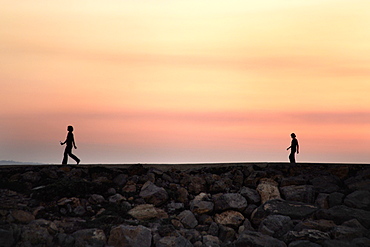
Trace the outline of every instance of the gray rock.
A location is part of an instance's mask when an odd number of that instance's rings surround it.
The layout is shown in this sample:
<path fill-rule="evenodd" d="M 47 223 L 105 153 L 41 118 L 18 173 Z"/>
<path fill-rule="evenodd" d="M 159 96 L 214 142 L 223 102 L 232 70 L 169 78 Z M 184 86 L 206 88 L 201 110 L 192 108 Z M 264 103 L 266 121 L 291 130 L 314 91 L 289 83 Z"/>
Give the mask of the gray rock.
<path fill-rule="evenodd" d="M 314 243 L 311 242 L 307 240 L 296 240 L 298 241 L 294 241 L 290 243 L 288 247 L 321 247 L 321 245 Z"/>
<path fill-rule="evenodd" d="M 155 246 L 158 247 L 193 247 L 193 246 L 190 241 L 185 238 L 181 236 L 177 237 L 172 236 L 169 236 L 162 238 L 157 242 Z"/>
<path fill-rule="evenodd" d="M 301 219 L 306 218 L 316 212 L 319 209 L 314 205 L 297 202 L 290 202 L 279 199 L 271 200 L 262 205 L 256 209 L 253 213 L 251 217 L 252 223 L 258 226 L 262 220 L 266 217 L 271 214 L 278 214 L 288 216 L 293 219 Z"/>
<path fill-rule="evenodd" d="M 315 192 L 312 185 L 292 185 L 290 186 L 280 187 L 280 190 L 282 195 L 285 199 L 286 200 L 291 201 L 295 201 L 307 203 L 314 203 L 315 197 Z"/>
<path fill-rule="evenodd" d="M 206 192 L 206 186 L 205 188 L 206 183 L 205 179 L 199 176 L 191 176 L 190 179 L 190 184 L 188 185 L 188 189 L 190 193 L 194 194 L 198 194 L 202 192 Z"/>
<path fill-rule="evenodd" d="M 256 190 L 246 187 L 242 187 L 239 192 L 242 196 L 246 198 L 248 203 L 252 204 L 256 204 L 260 203 L 261 199 L 259 194 Z"/>
<path fill-rule="evenodd" d="M 154 206 L 159 206 L 165 203 L 168 199 L 168 195 L 165 189 L 161 187 L 156 186 L 156 185 L 149 181 L 142 186 L 141 191 L 139 195 L 140 196 L 145 199 L 146 202 L 152 204 L 156 205 Z"/>
<path fill-rule="evenodd" d="M 17 222 L 25 224 L 29 223 L 33 220 L 35 219 L 34 215 L 26 211 L 20 210 L 13 210 L 12 212 L 11 210 L 11 215 L 16 221 Z"/>
<path fill-rule="evenodd" d="M 189 210 L 184 210 L 184 211 L 180 213 L 177 217 L 184 226 L 186 228 L 195 228 L 198 224 L 198 222 L 193 213 Z"/>
<path fill-rule="evenodd" d="M 208 195 L 204 193 L 201 193 L 193 199 L 190 203 L 190 209 L 193 213 L 200 214 L 208 213 L 212 212 L 214 208 L 214 204 L 210 199 Z"/>
<path fill-rule="evenodd" d="M 208 246 L 212 247 L 216 247 L 219 246 L 220 242 L 219 238 L 217 236 L 209 235 L 205 235 L 202 240 L 203 244 L 208 247 Z"/>
<path fill-rule="evenodd" d="M 123 200 L 125 199 L 122 195 L 117 193 L 117 194 L 110 196 L 108 199 L 110 203 L 119 203 Z"/>
<path fill-rule="evenodd" d="M 142 220 L 147 220 L 155 218 L 161 219 L 168 218 L 168 214 L 163 210 L 155 207 L 154 206 L 153 204 L 143 204 L 139 205 L 130 210 L 129 210 L 128 214 L 137 219 Z"/>
<path fill-rule="evenodd" d="M 241 233 L 238 238 L 234 243 L 234 247 L 244 247 L 248 246 L 259 247 L 265 247 L 269 246 L 274 247 L 286 247 L 286 245 L 284 242 L 272 237 L 263 234 L 258 232 L 250 231 L 249 232 L 248 230 Z"/>
<path fill-rule="evenodd" d="M 318 230 L 308 229 L 304 229 L 304 230 L 297 232 L 299 231 L 289 231 L 285 236 L 285 238 L 287 242 L 291 242 L 299 240 L 307 240 L 311 242 L 317 243 L 321 243 L 325 241 L 326 240 L 330 239 L 330 235 L 329 234 Z"/>
<path fill-rule="evenodd" d="M 360 228 L 356 228 L 340 225 L 341 226 L 336 226 L 331 232 L 332 235 L 334 239 L 339 239 L 337 240 L 346 239 L 351 239 L 363 237 L 364 233 L 364 230 Z"/>
<path fill-rule="evenodd" d="M 102 195 L 94 194 L 90 196 L 88 200 L 89 202 L 90 203 L 94 205 L 96 204 L 100 204 L 105 202 L 105 198 Z"/>
<path fill-rule="evenodd" d="M 140 226 L 135 226 L 119 225 L 118 227 L 112 228 L 110 232 L 110 236 L 107 244 L 116 247 L 150 247 L 151 245 L 152 239 L 152 235 L 151 230 L 143 226 L 139 225 Z"/>
<path fill-rule="evenodd" d="M 231 209 L 240 211 L 241 213 L 248 206 L 247 201 L 243 196 L 238 193 L 226 193 L 215 199 L 215 210 L 218 211 L 222 211 Z"/>
<path fill-rule="evenodd" d="M 51 246 L 49 247 L 53 246 L 53 236 L 51 236 L 47 228 L 41 227 L 37 225 L 33 225 L 32 224 L 25 226 L 22 231 L 21 238 L 18 244 L 18 245 L 23 246 Z"/>
<path fill-rule="evenodd" d="M 340 188 L 338 184 L 340 182 L 338 178 L 333 176 L 319 176 L 321 177 L 316 177 L 314 178 L 310 181 L 314 187 L 315 190 L 320 193 L 332 193 L 338 191 Z"/>
<path fill-rule="evenodd" d="M 220 240 L 224 243 L 228 243 L 234 241 L 235 237 L 235 230 L 233 228 L 222 225 L 219 225 L 219 236 L 218 236 Z"/>
<path fill-rule="evenodd" d="M 345 196 L 343 193 L 338 192 L 334 192 L 330 194 L 329 193 L 328 200 L 329 207 L 333 207 L 339 205 L 341 205 L 343 202 L 343 200 Z"/>
<path fill-rule="evenodd" d="M 362 190 L 357 190 L 359 191 L 355 191 L 348 195 L 346 197 L 344 200 L 344 204 L 350 207 L 355 208 L 367 210 L 370 210 L 370 191 Z"/>
<path fill-rule="evenodd" d="M 106 237 L 103 230 L 99 229 L 84 229 L 75 232 L 71 235 L 74 237 L 75 241 L 75 247 L 83 247 L 87 246 L 96 247 L 104 247 L 106 244 Z"/>
<path fill-rule="evenodd" d="M 307 220 L 299 222 L 294 228 L 295 231 L 301 231 L 304 229 L 313 229 L 325 232 L 329 232 L 330 231 L 336 226 L 337 226 L 333 221 L 329 220 L 319 219 L 321 220 Z"/>
<path fill-rule="evenodd" d="M 259 226 L 259 232 L 271 236 L 275 238 L 280 238 L 285 235 L 288 231 L 292 230 L 294 226 L 292 221 L 290 217 L 289 216 L 277 215 L 270 215 L 264 219 Z"/>
<path fill-rule="evenodd" d="M 357 219 L 364 227 L 369 228 L 370 228 L 370 211 L 368 211 L 360 209 L 351 208 L 344 205 L 339 205 L 341 206 L 335 206 L 331 208 L 327 209 L 322 209 L 317 212 L 316 217 L 324 219 L 332 220 L 337 224 L 341 224 L 346 221 L 353 219 Z"/>

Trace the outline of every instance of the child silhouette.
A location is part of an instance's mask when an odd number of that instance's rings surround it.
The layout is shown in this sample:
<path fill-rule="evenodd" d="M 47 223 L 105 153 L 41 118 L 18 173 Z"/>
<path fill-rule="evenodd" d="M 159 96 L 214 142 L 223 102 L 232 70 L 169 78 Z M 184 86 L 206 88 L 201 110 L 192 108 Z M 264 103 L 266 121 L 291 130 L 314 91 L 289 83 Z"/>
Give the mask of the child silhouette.
<path fill-rule="evenodd" d="M 80 159 L 74 155 L 72 154 L 72 150 L 73 146 L 76 150 L 77 148 L 75 144 L 74 136 L 72 132 L 73 132 L 73 128 L 72 126 L 68 126 L 67 130 L 68 130 L 67 138 L 66 138 L 65 142 L 60 142 L 61 145 L 67 144 L 64 152 L 64 157 L 62 163 L 63 164 L 67 164 L 68 159 L 68 155 L 77 162 L 77 166 L 80 162 Z"/>

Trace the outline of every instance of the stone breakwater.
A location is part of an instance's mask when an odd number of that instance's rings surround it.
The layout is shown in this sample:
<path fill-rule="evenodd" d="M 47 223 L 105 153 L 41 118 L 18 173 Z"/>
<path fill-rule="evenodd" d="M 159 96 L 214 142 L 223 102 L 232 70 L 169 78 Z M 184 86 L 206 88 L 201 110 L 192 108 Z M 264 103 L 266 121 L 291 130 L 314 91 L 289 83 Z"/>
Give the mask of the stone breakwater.
<path fill-rule="evenodd" d="M 174 167 L 165 170 L 139 165 L 134 165 L 127 168 L 96 166 L 89 167 L 69 166 L 37 166 L 0 168 L 0 246 L 126 246 L 151 247 L 226 246 L 230 247 L 261 246 L 293 247 L 336 246 L 370 246 L 370 167 L 363 165 L 331 165 L 249 164 L 251 165 L 203 167 L 181 170 Z"/>

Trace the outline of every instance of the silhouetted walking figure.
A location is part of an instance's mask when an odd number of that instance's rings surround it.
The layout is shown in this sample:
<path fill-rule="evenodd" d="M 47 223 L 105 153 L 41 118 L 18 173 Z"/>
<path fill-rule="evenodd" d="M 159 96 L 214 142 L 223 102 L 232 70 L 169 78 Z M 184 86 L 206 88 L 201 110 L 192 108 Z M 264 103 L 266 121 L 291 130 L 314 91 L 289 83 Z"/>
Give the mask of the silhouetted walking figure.
<path fill-rule="evenodd" d="M 73 146 L 76 150 L 77 148 L 75 144 L 73 132 L 73 128 L 72 126 L 68 126 L 67 130 L 68 130 L 67 138 L 66 138 L 65 142 L 60 142 L 61 145 L 67 144 L 64 152 L 64 157 L 62 163 L 63 164 L 67 164 L 68 159 L 68 155 L 77 162 L 77 166 L 80 162 L 80 159 L 74 155 L 72 154 L 72 150 Z"/>
<path fill-rule="evenodd" d="M 295 158 L 295 153 L 299 154 L 299 148 L 298 139 L 297 141 L 295 133 L 292 133 L 291 136 L 292 140 L 291 142 L 291 146 L 287 148 L 287 150 L 291 149 L 291 152 L 289 156 L 290 163 L 296 163 Z"/>

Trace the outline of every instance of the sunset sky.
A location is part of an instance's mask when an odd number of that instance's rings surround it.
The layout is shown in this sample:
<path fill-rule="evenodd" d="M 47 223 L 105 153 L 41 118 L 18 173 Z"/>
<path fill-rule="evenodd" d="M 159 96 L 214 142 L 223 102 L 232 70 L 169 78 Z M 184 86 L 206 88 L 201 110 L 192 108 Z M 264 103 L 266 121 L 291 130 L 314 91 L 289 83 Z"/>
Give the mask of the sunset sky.
<path fill-rule="evenodd" d="M 291 143 L 290 133 L 295 132 L 299 141 L 301 152 L 297 157 L 297 162 L 353 162 L 370 163 L 370 0 L 237 0 L 233 1 L 215 0 L 126 0 L 0 1 L 0 160 L 13 160 L 27 162 L 61 163 L 64 149 L 58 142 L 66 140 L 67 125 L 73 125 L 77 148 L 73 152 L 85 163 L 213 162 L 244 161 L 276 162 L 287 161 L 289 153 L 286 149 Z"/>

